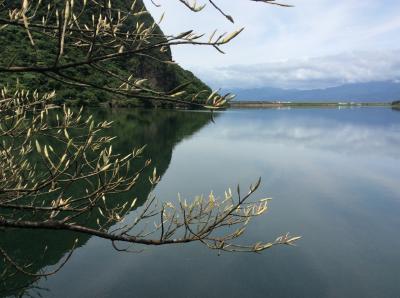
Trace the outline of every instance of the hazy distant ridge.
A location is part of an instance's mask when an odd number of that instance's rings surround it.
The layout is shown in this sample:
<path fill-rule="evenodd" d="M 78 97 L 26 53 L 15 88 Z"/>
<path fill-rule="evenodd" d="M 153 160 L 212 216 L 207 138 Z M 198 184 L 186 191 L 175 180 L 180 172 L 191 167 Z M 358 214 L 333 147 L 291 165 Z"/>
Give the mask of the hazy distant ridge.
<path fill-rule="evenodd" d="M 245 101 L 247 100 L 284 101 L 324 101 L 347 102 L 351 101 L 356 102 L 373 102 L 377 101 L 382 102 L 389 102 L 400 99 L 400 83 L 390 82 L 371 82 L 367 83 L 359 83 L 349 84 L 323 89 L 304 90 L 290 89 L 284 89 L 268 87 L 249 89 L 236 89 L 228 90 L 237 95 L 236 99 Z"/>

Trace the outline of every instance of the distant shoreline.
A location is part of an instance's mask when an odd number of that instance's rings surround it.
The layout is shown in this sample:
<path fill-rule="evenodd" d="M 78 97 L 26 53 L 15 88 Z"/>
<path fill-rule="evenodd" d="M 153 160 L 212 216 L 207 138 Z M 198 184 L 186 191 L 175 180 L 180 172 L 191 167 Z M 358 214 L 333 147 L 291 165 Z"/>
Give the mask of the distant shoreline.
<path fill-rule="evenodd" d="M 264 109 L 273 108 L 321 108 L 319 107 L 328 108 L 339 108 L 362 107 L 392 107 L 392 103 L 378 102 L 359 103 L 331 102 L 279 102 L 257 101 L 233 101 L 229 103 L 229 108 L 266 108 Z"/>

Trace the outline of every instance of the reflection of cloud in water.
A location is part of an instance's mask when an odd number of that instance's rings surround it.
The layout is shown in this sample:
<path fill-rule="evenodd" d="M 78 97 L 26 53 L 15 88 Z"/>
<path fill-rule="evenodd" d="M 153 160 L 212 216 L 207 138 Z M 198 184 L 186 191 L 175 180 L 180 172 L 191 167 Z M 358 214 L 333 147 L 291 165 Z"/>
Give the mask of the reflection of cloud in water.
<path fill-rule="evenodd" d="M 335 151 L 340 153 L 353 154 L 373 155 L 378 152 L 380 156 L 385 155 L 393 157 L 399 157 L 398 150 L 400 147 L 400 124 L 391 124 L 387 126 L 369 125 L 361 123 L 342 123 L 328 119 L 309 119 L 299 118 L 291 120 L 285 119 L 272 119 L 248 121 L 241 122 L 240 125 L 227 125 L 221 130 L 216 132 L 222 138 L 231 138 L 268 143 L 281 144 L 293 147 L 305 147 L 310 149 Z"/>

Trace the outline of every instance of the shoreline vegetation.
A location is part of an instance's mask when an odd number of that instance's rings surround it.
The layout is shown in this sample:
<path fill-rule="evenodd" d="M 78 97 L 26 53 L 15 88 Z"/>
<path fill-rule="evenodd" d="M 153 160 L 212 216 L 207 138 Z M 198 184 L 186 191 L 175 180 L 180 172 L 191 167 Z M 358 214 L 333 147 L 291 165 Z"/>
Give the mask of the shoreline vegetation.
<path fill-rule="evenodd" d="M 390 102 L 284 102 L 274 101 L 276 102 L 268 101 L 232 101 L 226 105 L 226 109 L 280 109 L 303 108 L 331 108 L 333 109 L 367 107 L 385 107 L 400 110 L 400 101 Z M 176 109 L 195 109 L 197 108 L 169 103 L 156 103 L 152 105 L 147 105 L 131 100 L 118 100 L 114 101 L 102 102 L 101 104 L 92 106 L 88 105 L 89 107 L 116 108 L 141 108 Z M 70 106 L 80 106 L 79 104 L 70 101 L 66 103 Z"/>
<path fill-rule="evenodd" d="M 396 110 L 400 110 L 400 101 L 396 101 L 392 102 L 392 108 Z"/>
<path fill-rule="evenodd" d="M 259 101 L 233 101 L 229 103 L 229 108 L 238 108 L 243 109 L 247 108 L 250 109 L 255 108 L 259 109 L 280 108 L 340 108 L 368 107 L 392 107 L 396 109 L 400 109 L 400 103 L 382 102 L 326 102 L 281 102 Z"/>

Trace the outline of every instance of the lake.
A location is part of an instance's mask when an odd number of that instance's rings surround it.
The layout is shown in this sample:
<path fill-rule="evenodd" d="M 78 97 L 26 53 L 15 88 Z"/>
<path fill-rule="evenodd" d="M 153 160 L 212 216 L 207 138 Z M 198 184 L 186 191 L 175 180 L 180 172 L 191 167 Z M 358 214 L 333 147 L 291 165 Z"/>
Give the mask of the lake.
<path fill-rule="evenodd" d="M 179 192 L 182 197 L 189 198 L 212 191 L 217 195 L 223 195 L 224 190 L 240 184 L 242 190 L 262 176 L 262 184 L 255 196 L 273 198 L 268 213 L 253 222 L 243 237 L 243 241 L 271 240 L 287 232 L 304 237 L 294 246 L 277 246 L 260 254 L 217 253 L 197 244 L 162 247 L 145 247 L 142 253 L 129 254 L 116 252 L 108 241 L 86 237 L 67 265 L 57 274 L 34 284 L 42 290 L 30 290 L 31 295 L 38 292 L 45 297 L 399 297 L 400 293 L 400 161 L 400 112 L 386 108 L 317 109 L 266 110 L 231 110 L 215 113 L 212 122 L 209 113 L 196 111 L 139 110 L 94 110 L 95 117 L 115 121 L 111 134 L 117 135 L 115 149 L 123 152 L 141 144 L 148 143 L 147 154 L 152 157 L 163 178 L 154 193 L 161 200 L 174 200 Z M 60 233 L 46 236 L 25 232 L 8 241 L 8 246 L 28 255 L 46 242 L 55 252 L 39 266 L 50 269 L 66 252 L 65 235 Z M 137 192 L 145 196 L 149 189 L 144 187 Z"/>

